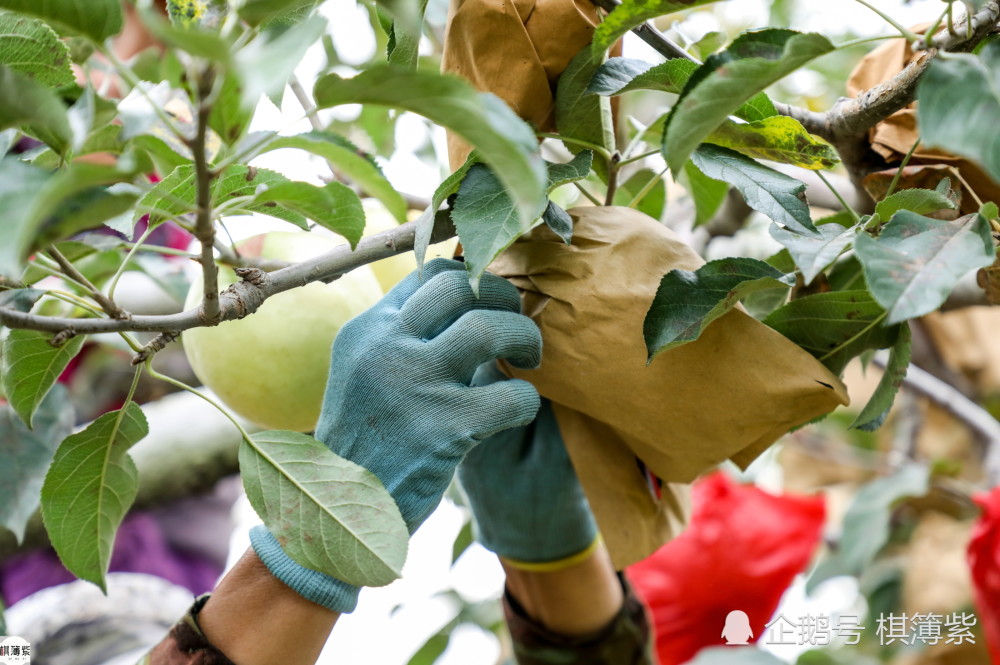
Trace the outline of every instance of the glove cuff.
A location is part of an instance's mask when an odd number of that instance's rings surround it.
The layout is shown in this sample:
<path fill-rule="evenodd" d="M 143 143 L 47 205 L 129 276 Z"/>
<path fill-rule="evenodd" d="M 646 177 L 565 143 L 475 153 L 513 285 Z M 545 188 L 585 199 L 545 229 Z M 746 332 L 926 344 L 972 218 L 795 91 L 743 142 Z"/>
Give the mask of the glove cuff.
<path fill-rule="evenodd" d="M 592 555 L 603 541 L 598 533 L 593 540 L 585 549 L 574 554 L 554 561 L 539 562 L 523 561 L 500 555 L 504 562 L 508 565 L 519 570 L 530 572 L 552 572 L 565 569 L 580 563 Z"/>
<path fill-rule="evenodd" d="M 292 560 L 283 550 L 277 540 L 264 525 L 259 525 L 250 530 L 250 540 L 255 553 L 273 575 L 305 599 L 339 613 L 344 614 L 352 612 L 356 607 L 361 588 L 347 583 L 320 572 L 305 567 Z"/>

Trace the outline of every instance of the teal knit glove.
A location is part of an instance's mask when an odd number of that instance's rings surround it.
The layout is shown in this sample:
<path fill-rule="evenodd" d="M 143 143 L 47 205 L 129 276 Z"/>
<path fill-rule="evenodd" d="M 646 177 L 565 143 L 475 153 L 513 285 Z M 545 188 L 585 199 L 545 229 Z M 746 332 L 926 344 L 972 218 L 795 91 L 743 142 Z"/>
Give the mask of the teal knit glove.
<path fill-rule="evenodd" d="M 438 258 L 424 267 L 423 279 L 415 272 L 390 291 L 380 302 L 342 327 L 333 345 L 331 369 L 315 436 L 335 453 L 374 472 L 395 500 L 411 534 L 432 513 L 446 490 L 460 461 L 479 441 L 504 430 L 531 422 L 539 407 L 539 396 L 529 383 L 518 380 L 501 380 L 469 386 L 479 365 L 502 357 L 520 367 L 536 367 L 541 357 L 541 335 L 532 321 L 521 314 L 517 289 L 503 279 L 487 273 L 480 282 L 478 300 L 472 293 L 463 264 Z M 258 526 L 250 532 L 254 550 L 271 572 L 303 597 L 340 613 L 354 610 L 359 588 L 292 562 L 266 527 Z"/>
<path fill-rule="evenodd" d="M 529 425 L 497 433 L 468 454 L 458 469 L 458 477 L 473 513 L 476 537 L 483 546 L 508 560 L 515 567 L 531 570 L 558 570 L 584 558 L 597 543 L 597 528 L 563 443 L 557 422 L 548 401 L 544 399 L 536 420 Z M 491 361 L 478 370 L 472 385 L 487 385 L 505 378 Z"/>

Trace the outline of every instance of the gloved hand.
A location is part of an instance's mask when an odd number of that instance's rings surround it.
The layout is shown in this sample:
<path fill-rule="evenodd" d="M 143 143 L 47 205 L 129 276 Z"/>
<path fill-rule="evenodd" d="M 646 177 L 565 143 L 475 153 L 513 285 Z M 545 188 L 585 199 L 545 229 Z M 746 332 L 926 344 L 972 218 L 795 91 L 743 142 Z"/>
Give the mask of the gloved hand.
<path fill-rule="evenodd" d="M 378 477 L 396 502 L 411 534 L 429 516 L 446 490 L 460 461 L 479 441 L 504 430 L 531 422 L 539 407 L 539 396 L 528 382 L 507 379 L 469 386 L 479 364 L 502 357 L 521 367 L 536 367 L 541 355 L 541 337 L 535 324 L 521 313 L 517 289 L 505 280 L 487 273 L 481 280 L 478 300 L 469 287 L 467 273 L 460 262 L 438 259 L 424 266 L 423 279 L 414 272 L 391 290 L 380 302 L 342 327 L 333 345 L 331 370 L 315 436 L 335 453 L 362 466 Z M 257 554 L 274 575 L 305 598 L 340 613 L 354 610 L 360 588 L 292 562 L 266 527 L 258 526 L 251 531 L 251 542 Z"/>
<path fill-rule="evenodd" d="M 562 569 L 585 558 L 597 544 L 597 527 L 562 440 L 557 421 L 547 400 L 543 400 L 537 418 L 531 424 L 497 433 L 470 452 L 459 467 L 458 477 L 474 516 L 474 531 L 479 542 L 517 568 L 539 571 Z M 492 361 L 478 369 L 472 385 L 487 385 L 505 378 Z"/>

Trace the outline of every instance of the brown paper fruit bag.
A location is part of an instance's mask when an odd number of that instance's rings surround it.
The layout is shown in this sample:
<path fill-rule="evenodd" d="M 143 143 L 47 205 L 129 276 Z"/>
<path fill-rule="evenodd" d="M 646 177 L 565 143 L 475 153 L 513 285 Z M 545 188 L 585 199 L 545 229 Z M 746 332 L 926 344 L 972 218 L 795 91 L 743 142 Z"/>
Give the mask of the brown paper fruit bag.
<path fill-rule="evenodd" d="M 451 0 L 441 70 L 461 75 L 479 90 L 493 93 L 502 99 L 523 119 L 540 131 L 554 131 L 554 95 L 558 78 L 575 55 L 590 43 L 594 29 L 600 20 L 599 10 L 587 0 Z M 471 150 L 470 146 L 458 136 L 448 133 L 449 159 L 453 169 L 462 165 Z"/>
<path fill-rule="evenodd" d="M 491 271 L 512 281 L 521 290 L 525 312 L 540 326 L 544 343 L 541 367 L 532 371 L 503 366 L 510 375 L 528 380 L 552 402 L 570 455 L 616 566 L 623 567 L 647 556 L 678 532 L 685 521 L 688 483 L 728 458 L 743 468 L 788 430 L 849 402 L 843 383 L 805 350 L 741 311 L 733 311 L 712 323 L 696 341 L 660 354 L 648 367 L 642 324 L 663 275 L 673 269 L 696 270 L 704 261 L 662 224 L 633 209 L 620 207 L 584 207 L 569 211 L 574 221 L 573 244 L 567 245 L 543 225 L 518 240 L 490 266 Z"/>

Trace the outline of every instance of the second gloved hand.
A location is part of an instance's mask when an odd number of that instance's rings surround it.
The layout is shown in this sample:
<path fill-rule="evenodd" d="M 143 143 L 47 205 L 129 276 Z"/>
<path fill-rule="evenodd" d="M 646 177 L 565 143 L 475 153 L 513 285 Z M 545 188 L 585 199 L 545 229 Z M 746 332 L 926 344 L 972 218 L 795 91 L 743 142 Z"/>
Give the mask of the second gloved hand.
<path fill-rule="evenodd" d="M 544 571 L 564 568 L 584 558 L 597 545 L 597 528 L 565 448 L 557 422 L 548 401 L 543 399 L 537 418 L 530 424 L 497 433 L 470 452 L 459 467 L 458 477 L 473 513 L 477 541 L 515 567 L 527 570 Z M 488 362 L 477 371 L 472 385 L 487 385 L 506 378 L 496 367 L 495 362 Z"/>
<path fill-rule="evenodd" d="M 472 294 L 463 264 L 454 261 L 436 260 L 424 267 L 423 277 L 414 272 L 389 292 L 378 304 L 344 325 L 334 343 L 331 370 L 315 436 L 335 453 L 368 469 L 379 478 L 395 501 L 411 534 L 430 515 L 446 490 L 460 461 L 479 441 L 511 427 L 529 424 L 538 410 L 539 396 L 528 382 L 507 379 L 470 385 L 478 366 L 501 357 L 525 368 L 538 365 L 542 345 L 537 326 L 520 313 L 518 290 L 505 280 L 486 273 L 480 283 L 478 299 Z M 261 525 L 250 532 L 254 550 L 273 574 L 306 598 L 340 613 L 354 610 L 359 588 L 292 562 L 271 533 Z"/>

